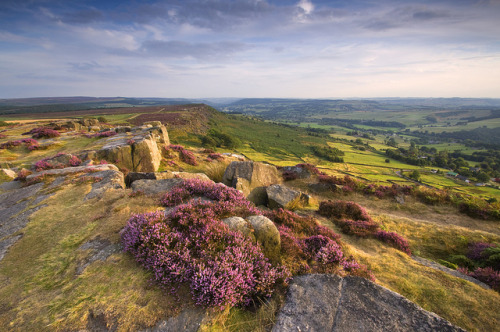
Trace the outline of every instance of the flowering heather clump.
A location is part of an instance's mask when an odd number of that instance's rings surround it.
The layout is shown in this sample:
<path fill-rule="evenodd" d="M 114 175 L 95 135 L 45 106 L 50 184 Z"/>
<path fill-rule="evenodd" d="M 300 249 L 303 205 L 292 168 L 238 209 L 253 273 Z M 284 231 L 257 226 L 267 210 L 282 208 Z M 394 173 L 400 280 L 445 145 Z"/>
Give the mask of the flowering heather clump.
<path fill-rule="evenodd" d="M 198 164 L 196 157 L 193 152 L 192 152 L 188 150 L 182 150 L 180 153 L 181 160 L 186 163 L 193 166 L 197 166 Z"/>
<path fill-rule="evenodd" d="M 22 169 L 17 173 L 17 177 L 14 179 L 20 181 L 25 181 L 27 176 L 31 174 L 32 174 L 32 172 L 28 170 L 24 169 Z"/>
<path fill-rule="evenodd" d="M 213 160 L 221 161 L 225 159 L 225 158 L 222 154 L 218 153 L 211 153 L 208 155 L 208 159 L 209 158 Z"/>
<path fill-rule="evenodd" d="M 308 236 L 319 234 L 317 233 L 324 230 L 323 229 L 319 229 L 320 225 L 317 224 L 315 220 L 311 217 L 303 217 L 291 211 L 280 208 L 276 210 L 267 211 L 263 214 L 276 224 L 285 226 L 291 230 L 296 234 Z M 332 239 L 336 240 L 335 236 L 339 236 L 332 232 L 332 234 L 327 234 L 334 236 Z"/>
<path fill-rule="evenodd" d="M 296 180 L 298 177 L 298 173 L 293 171 L 283 171 L 282 173 L 282 177 L 284 181 L 289 181 Z"/>
<path fill-rule="evenodd" d="M 340 220 L 336 222 L 344 233 L 352 235 L 356 235 L 361 237 L 365 237 L 372 236 L 379 230 L 379 225 L 373 221 L 357 220 Z"/>
<path fill-rule="evenodd" d="M 168 148 L 175 151 L 180 152 L 185 149 L 184 148 L 182 145 L 169 145 Z"/>
<path fill-rule="evenodd" d="M 85 136 L 88 138 L 96 138 L 109 137 L 113 136 L 117 134 L 115 131 L 103 131 L 105 132 L 100 132 L 93 134 L 86 134 Z"/>
<path fill-rule="evenodd" d="M 122 236 L 124 250 L 133 254 L 138 262 L 153 272 L 155 280 L 165 287 L 171 286 L 175 283 L 187 282 L 190 286 L 194 301 L 199 305 L 223 308 L 227 306 L 249 305 L 255 297 L 271 296 L 275 284 L 289 276 L 284 267 L 273 267 L 257 245 L 240 233 L 228 230 L 214 209 L 219 203 L 206 203 L 182 205 L 167 217 L 161 212 L 156 212 L 133 216 L 129 221 Z"/>
<path fill-rule="evenodd" d="M 226 212 L 236 211 L 238 209 L 244 209 L 250 214 L 260 214 L 260 211 L 250 202 L 249 202 L 241 192 L 233 188 L 228 187 L 220 183 L 216 184 L 211 182 L 197 179 L 186 179 L 179 185 L 173 188 L 163 196 L 160 202 L 163 206 L 170 207 L 178 205 L 186 202 L 193 197 L 199 196 L 203 196 L 220 203 L 218 209 L 222 211 L 228 209 Z"/>
<path fill-rule="evenodd" d="M 322 173 L 315 165 L 308 163 L 304 163 L 300 164 L 297 164 L 296 167 L 301 167 L 299 168 L 307 169 L 311 174 L 318 175 L 322 174 Z"/>
<path fill-rule="evenodd" d="M 480 267 L 471 272 L 466 268 L 459 268 L 458 271 L 481 281 L 488 285 L 497 291 L 500 291 L 500 271 L 497 271 L 490 267 L 482 268 Z"/>
<path fill-rule="evenodd" d="M 484 251 L 489 248 L 496 247 L 495 245 L 491 243 L 477 242 L 472 242 L 474 243 L 470 243 L 468 247 L 468 251 L 466 256 L 471 259 L 474 260 L 478 261 L 485 258 L 486 255 L 485 255 Z"/>
<path fill-rule="evenodd" d="M 0 139 L 3 139 L 7 137 L 7 135 L 0 133 Z"/>
<path fill-rule="evenodd" d="M 356 220 L 371 221 L 371 218 L 363 207 L 353 202 L 341 201 L 332 201 L 330 200 L 321 202 L 319 208 L 318 213 L 323 216 L 336 219 L 351 219 Z"/>
<path fill-rule="evenodd" d="M 2 144 L 0 144 L 0 149 L 11 149 L 17 146 L 19 146 L 23 144 L 31 151 L 38 149 L 39 145 L 38 141 L 34 139 L 28 138 L 30 139 L 24 139 L 12 141 L 9 141 Z"/>
<path fill-rule="evenodd" d="M 36 139 L 43 138 L 50 138 L 59 137 L 60 135 L 61 134 L 57 131 L 53 129 L 44 127 L 39 127 L 41 128 L 35 128 L 29 131 L 30 132 L 23 133 L 23 135 L 32 135 L 32 138 Z"/>
<path fill-rule="evenodd" d="M 74 155 L 70 158 L 69 162 L 70 166 L 74 167 L 78 166 L 82 163 L 81 159 Z"/>
<path fill-rule="evenodd" d="M 379 230 L 375 235 L 378 239 L 384 242 L 389 244 L 397 249 L 398 249 L 402 251 L 411 256 L 411 252 L 408 241 L 404 238 L 398 234 L 394 232 L 387 232 L 383 230 Z"/>

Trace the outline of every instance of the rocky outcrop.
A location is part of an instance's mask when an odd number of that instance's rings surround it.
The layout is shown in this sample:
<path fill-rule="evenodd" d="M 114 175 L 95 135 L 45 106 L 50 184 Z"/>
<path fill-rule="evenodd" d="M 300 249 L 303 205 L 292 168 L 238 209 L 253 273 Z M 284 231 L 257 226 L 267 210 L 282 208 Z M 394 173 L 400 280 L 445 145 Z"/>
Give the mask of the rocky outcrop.
<path fill-rule="evenodd" d="M 41 194 L 41 191 L 44 185 L 43 182 L 22 188 L 11 187 L 14 188 L 0 195 L 0 262 L 9 248 L 13 245 L 20 239 L 22 235 L 14 235 L 19 231 L 23 229 L 29 222 L 29 216 L 44 206 L 39 204 L 50 196 Z M 12 184 L 17 184 L 15 180 Z M 4 189 L 8 186 L 2 186 Z"/>
<path fill-rule="evenodd" d="M 63 176 L 71 174 L 79 173 L 83 172 L 88 174 L 98 172 L 107 171 L 109 170 L 118 171 L 118 169 L 115 165 L 109 164 L 104 164 L 102 165 L 80 166 L 74 167 L 70 167 L 59 169 L 51 169 L 33 173 L 27 176 L 25 180 L 31 180 L 42 175 Z"/>
<path fill-rule="evenodd" d="M 168 133 L 165 127 L 161 124 L 154 127 L 150 125 L 146 125 L 132 128 L 119 129 L 119 134 L 106 139 L 105 144 L 97 153 L 97 159 L 103 159 L 115 164 L 119 167 L 130 171 L 139 172 L 157 172 L 161 161 L 161 148 L 166 145 L 170 144 Z"/>
<path fill-rule="evenodd" d="M 305 179 L 310 178 L 312 175 L 311 171 L 304 167 L 294 166 L 286 166 L 282 168 L 282 170 L 283 172 L 292 173 L 297 177 L 295 178 Z"/>
<path fill-rule="evenodd" d="M 81 175 L 90 178 L 96 179 L 92 186 L 91 191 L 86 195 L 85 200 L 88 200 L 94 198 L 101 198 L 106 192 L 110 190 L 121 189 L 125 189 L 124 175 L 120 171 L 114 170 L 107 170 L 99 172 L 91 173 L 87 175 Z"/>
<path fill-rule="evenodd" d="M 125 183 L 129 188 L 133 182 L 137 180 L 147 179 L 150 180 L 156 180 L 177 178 L 186 179 L 190 179 L 194 178 L 199 179 L 205 181 L 211 181 L 206 174 L 202 173 L 175 172 L 170 171 L 166 171 L 162 172 L 132 172 L 128 173 L 125 179 Z"/>
<path fill-rule="evenodd" d="M 268 207 L 273 209 L 280 208 L 289 208 L 301 206 L 307 206 L 309 203 L 309 195 L 305 194 L 282 185 L 277 184 L 266 187 L 266 192 L 268 199 Z"/>
<path fill-rule="evenodd" d="M 131 185 L 132 190 L 135 192 L 140 191 L 146 194 L 150 195 L 154 195 L 158 194 L 165 193 L 170 190 L 177 185 L 183 182 L 183 179 L 177 178 L 171 178 L 173 179 L 154 180 L 146 179 L 134 181 Z"/>
<path fill-rule="evenodd" d="M 176 331 L 195 332 L 199 330 L 200 326 L 204 323 L 206 316 L 206 311 L 199 307 L 193 308 L 188 308 L 184 310 L 178 315 L 167 320 L 161 321 L 157 323 L 155 327 L 140 331 L 142 332 L 172 332 Z"/>
<path fill-rule="evenodd" d="M 233 161 L 227 168 L 223 177 L 223 183 L 239 190 L 243 192 L 248 199 L 258 205 L 266 204 L 267 198 L 265 187 L 270 185 L 281 183 L 281 178 L 278 171 L 274 166 L 257 162 L 245 161 Z"/>
<path fill-rule="evenodd" d="M 336 332 L 373 331 L 464 331 L 435 314 L 425 310 L 400 295 L 361 277 L 354 277 L 350 276 L 342 278 L 336 275 L 320 274 L 294 277 L 288 291 L 286 302 L 278 316 L 272 332 L 291 331 L 331 331 Z"/>
<path fill-rule="evenodd" d="M 264 216 L 259 215 L 257 216 L 252 216 L 245 218 L 250 224 L 254 232 L 255 237 L 257 242 L 262 246 L 264 255 L 273 261 L 276 262 L 280 261 L 281 247 L 280 234 L 275 224 L 271 220 Z"/>

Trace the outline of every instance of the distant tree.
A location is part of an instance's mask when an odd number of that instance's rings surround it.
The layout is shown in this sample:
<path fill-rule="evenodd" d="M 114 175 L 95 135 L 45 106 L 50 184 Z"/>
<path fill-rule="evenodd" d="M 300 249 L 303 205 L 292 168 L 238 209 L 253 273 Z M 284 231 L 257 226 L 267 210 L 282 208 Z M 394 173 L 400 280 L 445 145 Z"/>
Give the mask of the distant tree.
<path fill-rule="evenodd" d="M 414 170 L 410 175 L 409 177 L 414 180 L 420 182 L 421 176 L 420 172 L 418 170 Z"/>
<path fill-rule="evenodd" d="M 386 158 L 388 159 L 385 159 L 385 161 L 386 163 L 390 163 L 390 159 Z"/>
<path fill-rule="evenodd" d="M 490 178 L 491 177 L 487 176 L 489 175 L 481 171 L 476 175 L 477 180 L 480 182 L 488 182 Z"/>
<path fill-rule="evenodd" d="M 103 116 L 101 116 L 96 119 L 101 123 L 106 123 L 109 121 Z"/>
<path fill-rule="evenodd" d="M 386 142 L 386 143 L 388 146 L 397 147 L 398 144 L 397 143 L 394 137 L 390 137 Z"/>

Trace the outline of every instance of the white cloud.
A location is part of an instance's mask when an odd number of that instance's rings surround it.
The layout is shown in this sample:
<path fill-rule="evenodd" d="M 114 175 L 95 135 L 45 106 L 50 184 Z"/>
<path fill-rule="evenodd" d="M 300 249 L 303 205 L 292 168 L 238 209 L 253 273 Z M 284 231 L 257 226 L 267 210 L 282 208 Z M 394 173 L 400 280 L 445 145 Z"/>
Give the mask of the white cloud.
<path fill-rule="evenodd" d="M 311 1 L 307 0 L 300 0 L 298 4 L 296 5 L 304 11 L 306 15 L 308 15 L 312 13 L 315 7 L 313 3 Z"/>

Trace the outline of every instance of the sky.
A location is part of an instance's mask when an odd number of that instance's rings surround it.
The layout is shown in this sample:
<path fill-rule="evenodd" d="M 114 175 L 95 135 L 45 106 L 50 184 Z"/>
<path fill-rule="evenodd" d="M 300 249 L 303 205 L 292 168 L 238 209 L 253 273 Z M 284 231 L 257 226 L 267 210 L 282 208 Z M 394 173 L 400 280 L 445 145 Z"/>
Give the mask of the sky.
<path fill-rule="evenodd" d="M 236 97 L 321 98 L 428 97 L 479 97 L 500 98 L 500 0 L 362 0 L 340 1 L 305 0 L 235 0 L 231 1 L 209 0 L 131 0 L 127 1 L 81 0 L 0 0 L 0 98 L 65 96 L 197 98 Z"/>

